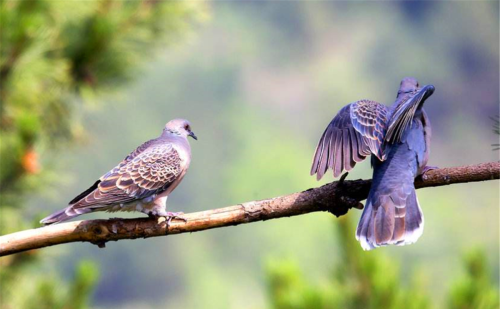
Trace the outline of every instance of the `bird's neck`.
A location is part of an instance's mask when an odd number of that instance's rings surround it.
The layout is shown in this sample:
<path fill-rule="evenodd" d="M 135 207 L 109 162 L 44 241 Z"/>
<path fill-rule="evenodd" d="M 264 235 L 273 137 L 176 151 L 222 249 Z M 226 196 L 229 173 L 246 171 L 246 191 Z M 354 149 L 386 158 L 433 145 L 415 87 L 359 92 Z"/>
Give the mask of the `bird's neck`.
<path fill-rule="evenodd" d="M 178 131 L 170 129 L 164 129 L 162 134 L 163 136 L 172 135 L 177 136 L 181 136 L 181 133 Z"/>

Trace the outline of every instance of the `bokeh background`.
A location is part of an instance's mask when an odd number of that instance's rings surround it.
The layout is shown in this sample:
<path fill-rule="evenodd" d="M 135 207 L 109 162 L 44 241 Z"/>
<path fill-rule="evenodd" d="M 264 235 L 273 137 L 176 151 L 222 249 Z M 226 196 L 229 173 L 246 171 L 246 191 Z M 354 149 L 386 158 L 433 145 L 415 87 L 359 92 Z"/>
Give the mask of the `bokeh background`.
<path fill-rule="evenodd" d="M 340 108 L 358 99 L 370 99 L 390 105 L 394 100 L 401 79 L 413 75 L 423 84 L 434 84 L 437 90 L 425 105 L 433 127 L 431 166 L 448 167 L 499 160 L 499 154 L 491 145 L 498 143 L 492 118 L 499 114 L 499 1 L 399 1 L 379 2 L 316 1 L 169 2 L 155 1 L 2 1 L 1 110 L 2 197 L 0 218 L 2 234 L 36 226 L 39 218 L 63 207 L 142 142 L 158 136 L 167 120 L 180 117 L 189 119 L 199 141 L 191 141 L 193 160 L 187 176 L 169 199 L 169 210 L 193 212 L 296 192 L 333 181 L 331 172 L 319 182 L 309 175 L 312 154 L 322 131 Z M 320 213 L 169 237 L 109 243 L 104 250 L 87 243 L 66 244 L 0 260 L 1 308 L 84 307 L 111 308 L 332 308 L 339 306 L 357 308 L 377 307 L 361 282 L 373 281 L 373 290 L 408 293 L 394 296 L 406 305 L 413 302 L 414 308 L 453 306 L 454 302 L 471 300 L 469 308 L 494 308 L 498 307 L 499 255 L 499 182 L 493 181 L 417 190 L 425 216 L 425 232 L 416 245 L 391 247 L 364 253 L 353 240 L 360 211 L 353 210 L 342 220 Z M 372 177 L 368 159 L 348 175 L 352 179 Z M 367 303 L 346 302 L 363 294 Z M 101 213 L 86 216 L 82 219 L 111 217 Z"/>

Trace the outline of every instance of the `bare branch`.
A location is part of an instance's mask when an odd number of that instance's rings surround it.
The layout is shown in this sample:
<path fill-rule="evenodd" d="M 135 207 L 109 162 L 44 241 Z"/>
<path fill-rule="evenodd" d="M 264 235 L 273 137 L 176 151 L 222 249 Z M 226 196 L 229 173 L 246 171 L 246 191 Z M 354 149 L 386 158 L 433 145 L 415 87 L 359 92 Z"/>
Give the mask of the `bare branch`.
<path fill-rule="evenodd" d="M 366 199 L 371 185 L 371 180 L 355 180 L 353 181 L 335 182 L 316 188 L 292 194 L 259 201 L 253 201 L 223 208 L 187 214 L 183 215 L 188 221 L 172 221 L 168 228 L 164 218 L 155 219 L 151 218 L 94 220 L 88 220 L 65 223 L 23 231 L 6 235 L 0 237 L 0 257 L 29 250 L 71 242 L 90 242 L 104 248 L 105 242 L 126 239 L 144 238 L 200 231 L 221 227 L 298 215 L 320 211 L 328 211 L 338 216 L 346 214 L 350 208 L 363 209 L 360 201 Z M 425 174 L 424 179 L 417 179 L 414 185 L 418 188 L 441 186 L 452 184 L 500 179 L 500 162 L 492 162 L 468 166 L 431 170 Z"/>

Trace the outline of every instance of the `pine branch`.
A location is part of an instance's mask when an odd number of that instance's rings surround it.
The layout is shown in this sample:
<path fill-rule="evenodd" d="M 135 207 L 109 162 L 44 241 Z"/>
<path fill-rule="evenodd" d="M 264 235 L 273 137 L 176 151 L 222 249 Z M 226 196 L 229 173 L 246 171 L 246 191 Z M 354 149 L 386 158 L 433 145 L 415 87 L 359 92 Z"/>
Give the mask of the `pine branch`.
<path fill-rule="evenodd" d="M 363 209 L 360 201 L 366 199 L 371 185 L 371 180 L 360 180 L 346 181 L 342 180 L 319 187 L 292 194 L 264 200 L 247 202 L 233 206 L 193 213 L 185 214 L 186 222 L 179 220 L 173 220 L 168 227 L 164 218 L 111 219 L 107 220 L 88 220 L 65 223 L 18 232 L 6 235 L 0 237 L 0 257 L 29 250 L 71 242 L 89 242 L 104 248 L 106 242 L 127 239 L 145 238 L 200 231 L 210 229 L 278 218 L 295 216 L 318 211 L 327 211 L 339 216 L 346 214 L 350 208 Z M 424 177 L 418 178 L 415 182 L 416 189 L 460 183 L 486 181 L 500 178 L 500 162 L 492 162 L 467 166 L 432 170 L 426 173 Z"/>

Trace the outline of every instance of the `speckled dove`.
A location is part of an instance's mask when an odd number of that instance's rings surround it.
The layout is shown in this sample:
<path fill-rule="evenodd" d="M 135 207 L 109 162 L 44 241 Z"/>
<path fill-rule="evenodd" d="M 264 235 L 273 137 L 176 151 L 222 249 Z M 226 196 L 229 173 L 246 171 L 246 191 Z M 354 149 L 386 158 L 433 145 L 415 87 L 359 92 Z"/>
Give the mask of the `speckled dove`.
<path fill-rule="evenodd" d="M 424 218 L 416 196 L 414 185 L 414 178 L 432 168 L 426 165 L 429 157 L 431 132 L 430 122 L 423 108 L 424 101 L 434 93 L 434 85 L 420 86 L 415 78 L 404 78 L 401 83 L 396 100 L 391 109 L 377 102 L 366 100 L 357 101 L 342 108 L 325 130 L 316 149 L 310 175 L 316 174 L 319 180 L 330 167 L 333 171 L 334 177 L 338 177 L 342 172 L 351 170 L 356 164 L 372 154 L 373 180 L 370 192 L 355 235 L 363 249 L 367 250 L 386 245 L 404 245 L 416 242 L 423 232 Z"/>
<path fill-rule="evenodd" d="M 190 164 L 191 158 L 191 152 L 190 145 L 187 139 L 188 135 L 197 140 L 188 121 L 183 119 L 174 119 L 167 123 L 161 135 L 157 138 L 147 141 L 131 153 L 113 169 L 104 175 L 88 189 L 73 199 L 67 207 L 41 220 L 42 224 L 46 225 L 61 222 L 83 214 L 98 211 L 114 212 L 119 211 L 138 211 L 153 216 L 172 218 L 177 217 L 182 213 L 166 212 L 166 202 L 169 195 L 181 182 Z"/>

